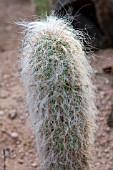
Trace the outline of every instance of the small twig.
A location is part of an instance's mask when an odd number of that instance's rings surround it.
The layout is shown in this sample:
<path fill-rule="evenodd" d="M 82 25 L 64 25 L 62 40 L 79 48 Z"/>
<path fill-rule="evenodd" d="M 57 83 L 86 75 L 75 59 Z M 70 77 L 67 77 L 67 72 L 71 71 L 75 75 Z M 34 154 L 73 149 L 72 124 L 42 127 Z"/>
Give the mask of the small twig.
<path fill-rule="evenodd" d="M 4 161 L 3 170 L 6 170 L 6 158 L 5 149 L 3 149 L 3 157 Z"/>

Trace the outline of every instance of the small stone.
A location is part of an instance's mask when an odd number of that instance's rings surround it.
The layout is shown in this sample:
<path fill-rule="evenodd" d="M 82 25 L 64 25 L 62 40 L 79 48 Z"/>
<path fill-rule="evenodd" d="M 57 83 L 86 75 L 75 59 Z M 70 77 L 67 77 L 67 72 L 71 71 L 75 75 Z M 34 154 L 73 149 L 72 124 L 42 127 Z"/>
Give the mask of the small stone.
<path fill-rule="evenodd" d="M 18 145 L 22 144 L 20 143 L 22 142 L 18 140 L 16 143 Z"/>
<path fill-rule="evenodd" d="M 4 47 L 0 45 L 0 52 L 4 52 L 5 51 Z"/>
<path fill-rule="evenodd" d="M 109 86 L 109 79 L 105 79 L 104 82 L 104 84 L 108 84 Z"/>
<path fill-rule="evenodd" d="M 16 110 L 10 110 L 9 114 L 8 115 L 10 119 L 15 119 L 17 115 L 17 114 Z"/>
<path fill-rule="evenodd" d="M 18 161 L 19 164 L 23 164 L 24 162 L 24 160 L 20 159 Z"/>
<path fill-rule="evenodd" d="M 37 163 L 34 162 L 30 165 L 35 168 L 36 167 L 38 166 Z"/>
<path fill-rule="evenodd" d="M 3 78 L 5 79 L 9 79 L 11 75 L 9 74 L 4 74 Z"/>
<path fill-rule="evenodd" d="M 109 161 L 110 156 L 107 151 L 106 155 L 106 159 L 107 157 Z"/>
<path fill-rule="evenodd" d="M 107 126 L 105 130 L 106 132 L 110 132 L 110 127 Z"/>
<path fill-rule="evenodd" d="M 27 151 L 25 154 L 28 158 L 29 154 Z"/>
<path fill-rule="evenodd" d="M 12 132 L 14 133 L 11 133 L 11 137 L 14 139 L 17 139 L 18 138 L 18 134 L 16 132 Z"/>
<path fill-rule="evenodd" d="M 99 74 L 99 71 L 98 70 L 94 70 L 94 74 L 97 74 L 95 75 Z"/>
<path fill-rule="evenodd" d="M 25 154 L 23 153 L 24 152 L 20 153 L 20 158 L 23 159 L 24 159 Z"/>
<path fill-rule="evenodd" d="M 10 148 L 5 148 L 3 152 L 4 152 L 4 156 L 7 157 L 9 156 L 11 151 L 10 152 Z"/>
<path fill-rule="evenodd" d="M 5 113 L 3 111 L 0 111 L 0 116 L 1 116 Z"/>
<path fill-rule="evenodd" d="M 4 127 L 1 129 L 1 133 L 6 134 L 7 132 L 5 128 Z"/>
<path fill-rule="evenodd" d="M 10 157 L 13 159 L 17 158 L 16 157 L 16 154 L 14 154 Z"/>
<path fill-rule="evenodd" d="M 9 97 L 9 93 L 8 92 L 3 90 L 2 92 L 1 90 L 0 97 L 4 99 L 8 97 Z"/>
<path fill-rule="evenodd" d="M 105 153 L 109 153 L 109 149 L 108 148 L 104 150 Z"/>

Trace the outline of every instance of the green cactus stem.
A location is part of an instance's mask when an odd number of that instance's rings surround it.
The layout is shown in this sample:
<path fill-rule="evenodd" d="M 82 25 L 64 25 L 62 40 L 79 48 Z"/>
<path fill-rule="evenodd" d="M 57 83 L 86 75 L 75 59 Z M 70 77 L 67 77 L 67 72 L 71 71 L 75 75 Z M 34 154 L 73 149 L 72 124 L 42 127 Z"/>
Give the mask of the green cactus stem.
<path fill-rule="evenodd" d="M 72 29 L 65 21 L 52 16 L 50 16 L 44 21 L 38 21 L 30 23 L 23 23 L 22 25 L 26 28 L 24 32 L 23 51 L 22 50 L 23 57 L 21 62 L 22 64 L 22 72 L 21 72 L 23 84 L 24 84 L 26 95 L 26 101 L 29 113 L 29 116 L 34 128 L 34 132 L 36 137 L 36 142 L 40 164 L 42 170 L 91 170 L 91 157 L 92 145 L 94 140 L 95 122 L 95 116 L 96 110 L 95 103 L 95 97 L 92 83 L 91 81 L 92 71 L 91 67 L 83 50 L 82 46 L 80 32 Z"/>

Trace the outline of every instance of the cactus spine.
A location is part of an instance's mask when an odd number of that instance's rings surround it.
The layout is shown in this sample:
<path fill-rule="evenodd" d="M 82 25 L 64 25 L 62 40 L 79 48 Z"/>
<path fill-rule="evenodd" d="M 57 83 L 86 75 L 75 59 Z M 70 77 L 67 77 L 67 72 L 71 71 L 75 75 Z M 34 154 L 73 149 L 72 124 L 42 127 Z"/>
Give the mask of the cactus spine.
<path fill-rule="evenodd" d="M 25 27 L 23 45 L 23 57 L 21 61 L 22 65 L 22 70 L 21 74 L 23 83 L 25 88 L 26 96 L 26 101 L 29 113 L 29 117 L 33 125 L 36 138 L 36 143 L 38 151 L 41 169 L 42 170 L 90 170 L 91 147 L 93 143 L 94 138 L 95 122 L 95 114 L 96 110 L 94 100 L 94 92 L 92 84 L 91 79 L 92 70 L 89 64 L 81 45 L 79 31 L 73 30 L 64 20 L 51 16 L 46 18 L 46 20 L 42 21 L 38 21 L 29 23 L 22 23 L 21 25 Z"/>

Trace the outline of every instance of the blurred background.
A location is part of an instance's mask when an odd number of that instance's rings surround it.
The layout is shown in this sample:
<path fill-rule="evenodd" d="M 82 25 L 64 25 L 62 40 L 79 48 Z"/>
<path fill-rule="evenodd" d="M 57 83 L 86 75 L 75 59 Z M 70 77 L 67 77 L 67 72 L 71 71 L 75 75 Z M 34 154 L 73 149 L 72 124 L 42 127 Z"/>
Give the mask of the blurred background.
<path fill-rule="evenodd" d="M 32 128 L 27 121 L 28 115 L 24 102 L 24 93 L 20 78 L 20 68 L 21 48 L 21 34 L 22 30 L 14 23 L 18 21 L 33 21 L 38 17 L 53 13 L 60 18 L 63 17 L 70 19 L 70 23 L 74 28 L 83 32 L 85 38 L 83 41 L 84 45 L 84 49 L 88 55 L 95 74 L 93 78 L 94 84 L 97 90 L 97 99 L 96 104 L 99 111 L 97 118 L 98 129 L 96 134 L 96 138 L 94 152 L 94 158 L 92 164 L 92 170 L 113 170 L 113 0 L 50 0 L 0 0 L 0 170 L 36 170 L 40 170 L 38 160 Z"/>

